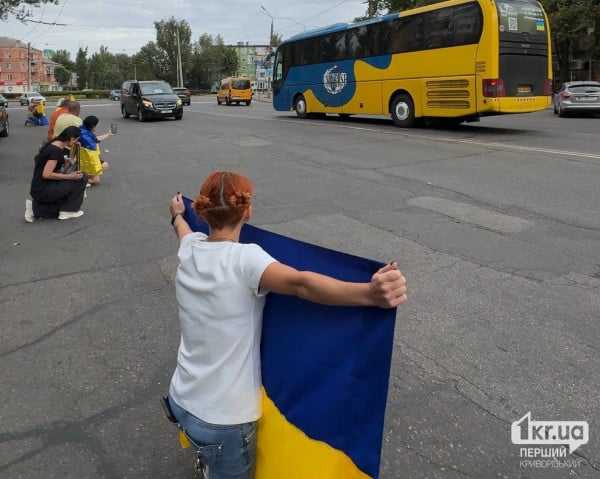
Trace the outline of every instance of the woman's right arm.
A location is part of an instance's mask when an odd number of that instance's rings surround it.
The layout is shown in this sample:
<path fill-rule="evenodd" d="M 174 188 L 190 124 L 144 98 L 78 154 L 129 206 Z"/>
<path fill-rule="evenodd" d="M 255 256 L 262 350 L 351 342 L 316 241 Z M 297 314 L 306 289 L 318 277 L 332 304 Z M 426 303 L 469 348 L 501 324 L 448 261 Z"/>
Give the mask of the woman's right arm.
<path fill-rule="evenodd" d="M 83 176 L 83 174 L 79 172 L 67 173 L 59 173 L 54 171 L 57 165 L 57 160 L 49 159 L 46 163 L 43 170 L 42 174 L 42 178 L 46 180 L 80 180 Z"/>
<path fill-rule="evenodd" d="M 296 296 L 309 301 L 321 304 L 347 306 L 375 306 L 385 308 L 394 308 L 403 303 L 407 300 L 406 280 L 395 264 L 391 263 L 385 266 L 375 273 L 369 283 L 356 283 L 340 281 L 331 277 L 307 271 L 300 271 L 280 263 L 276 262 L 268 266 L 261 276 L 260 289 L 286 295 Z"/>

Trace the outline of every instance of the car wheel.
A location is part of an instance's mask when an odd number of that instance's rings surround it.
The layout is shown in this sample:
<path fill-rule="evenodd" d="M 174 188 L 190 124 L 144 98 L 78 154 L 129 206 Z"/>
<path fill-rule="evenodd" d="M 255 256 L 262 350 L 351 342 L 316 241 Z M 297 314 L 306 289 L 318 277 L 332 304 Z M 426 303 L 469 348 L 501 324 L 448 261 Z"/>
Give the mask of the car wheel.
<path fill-rule="evenodd" d="M 0 137 L 2 137 L 4 138 L 9 136 L 9 124 L 8 119 L 5 124 L 5 126 L 4 130 L 0 132 Z"/>
<path fill-rule="evenodd" d="M 122 105 L 121 108 L 122 116 L 124 119 L 128 119 L 130 115 L 128 114 L 124 105 Z"/>
<path fill-rule="evenodd" d="M 140 122 L 144 122 L 146 121 L 146 117 L 145 116 L 142 108 L 140 107 L 142 106 L 138 106 L 138 112 L 137 117 Z"/>
<path fill-rule="evenodd" d="M 303 119 L 308 117 L 307 108 L 307 104 L 304 96 L 303 95 L 299 95 L 296 99 L 295 103 L 294 104 L 294 109 L 298 117 L 299 118 L 303 118 Z"/>
<path fill-rule="evenodd" d="M 175 118 L 175 120 L 182 120 L 183 116 L 183 114 L 179 114 L 181 115 L 176 115 Z"/>
<path fill-rule="evenodd" d="M 391 105 L 391 117 L 395 125 L 404 128 L 409 128 L 415 125 L 415 117 L 414 104 L 412 98 L 407 94 L 398 94 L 393 98 Z"/>
<path fill-rule="evenodd" d="M 247 101 L 245 102 L 247 106 L 250 106 L 251 105 L 251 101 Z"/>

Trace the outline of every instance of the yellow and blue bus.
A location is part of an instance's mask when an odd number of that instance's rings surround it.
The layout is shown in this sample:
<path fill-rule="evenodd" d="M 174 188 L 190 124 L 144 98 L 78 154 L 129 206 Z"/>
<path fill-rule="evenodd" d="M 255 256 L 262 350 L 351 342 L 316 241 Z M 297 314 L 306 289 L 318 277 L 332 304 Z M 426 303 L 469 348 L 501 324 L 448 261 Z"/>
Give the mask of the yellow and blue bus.
<path fill-rule="evenodd" d="M 283 42 L 276 52 L 273 75 L 273 106 L 278 111 L 295 110 L 299 118 L 334 113 L 341 115 L 390 115 L 396 125 L 403 127 L 414 126 L 421 118 L 442 117 L 458 120 L 477 120 L 480 116 L 538 111 L 550 107 L 552 90 L 552 54 L 548 19 L 540 3 L 534 0 L 451 0 L 351 24 L 339 24 L 297 35 Z"/>

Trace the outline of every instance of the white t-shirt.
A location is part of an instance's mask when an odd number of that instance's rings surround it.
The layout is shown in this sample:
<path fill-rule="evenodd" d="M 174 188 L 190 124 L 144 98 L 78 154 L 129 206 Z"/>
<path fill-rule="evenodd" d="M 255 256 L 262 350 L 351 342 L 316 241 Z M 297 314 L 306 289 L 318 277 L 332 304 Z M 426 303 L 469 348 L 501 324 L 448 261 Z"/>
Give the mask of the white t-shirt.
<path fill-rule="evenodd" d="M 178 302 L 181 336 L 176 369 L 172 378 L 169 392 L 174 401 L 189 412 L 208 423 L 226 425 L 247 423 L 258 420 L 261 415 L 261 399 L 260 344 L 265 292 L 259 291 L 260 279 L 265 269 L 275 260 L 258 245 L 232 242 L 208 242 L 204 233 L 192 233 L 182 238 L 178 254 L 180 263 L 176 275 L 176 294 Z"/>

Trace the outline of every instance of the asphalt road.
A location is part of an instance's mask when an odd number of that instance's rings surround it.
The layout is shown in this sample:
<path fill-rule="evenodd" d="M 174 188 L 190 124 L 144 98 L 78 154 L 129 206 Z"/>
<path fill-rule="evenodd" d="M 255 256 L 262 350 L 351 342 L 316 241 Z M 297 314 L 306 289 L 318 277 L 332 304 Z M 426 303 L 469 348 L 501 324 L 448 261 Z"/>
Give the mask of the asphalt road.
<path fill-rule="evenodd" d="M 166 391 L 175 362 L 178 327 L 172 277 L 177 246 L 169 224 L 167 200 L 177 190 L 193 196 L 205 176 L 214 169 L 238 169 L 255 179 L 257 187 L 254 224 L 297 238 L 383 261 L 397 259 L 409 282 L 410 299 L 398 312 L 381 477 L 385 479 L 600 478 L 600 130 L 600 118 L 555 118 L 551 112 L 491 118 L 454 129 L 397 130 L 386 119 L 300 120 L 258 102 L 249 107 L 218 107 L 213 97 L 201 97 L 187 110 L 183 122 L 122 120 L 116 103 L 98 101 L 84 106 L 83 114 L 98 114 L 101 130 L 116 122 L 120 133 L 103 145 L 112 168 L 84 204 L 85 217 L 71 222 L 43 221 L 26 225 L 22 219 L 34 154 L 46 133 L 43 129 L 23 128 L 24 109 L 11 109 L 12 136 L 0 140 L 0 326 L 0 478 L 189 478 L 191 459 L 178 448 L 175 431 L 161 416 L 157 398 Z M 530 411 L 535 420 L 589 420 L 591 439 L 572 456 L 581 464 L 571 469 L 535 469 L 519 467 L 519 448 L 510 442 L 510 424 Z"/>

